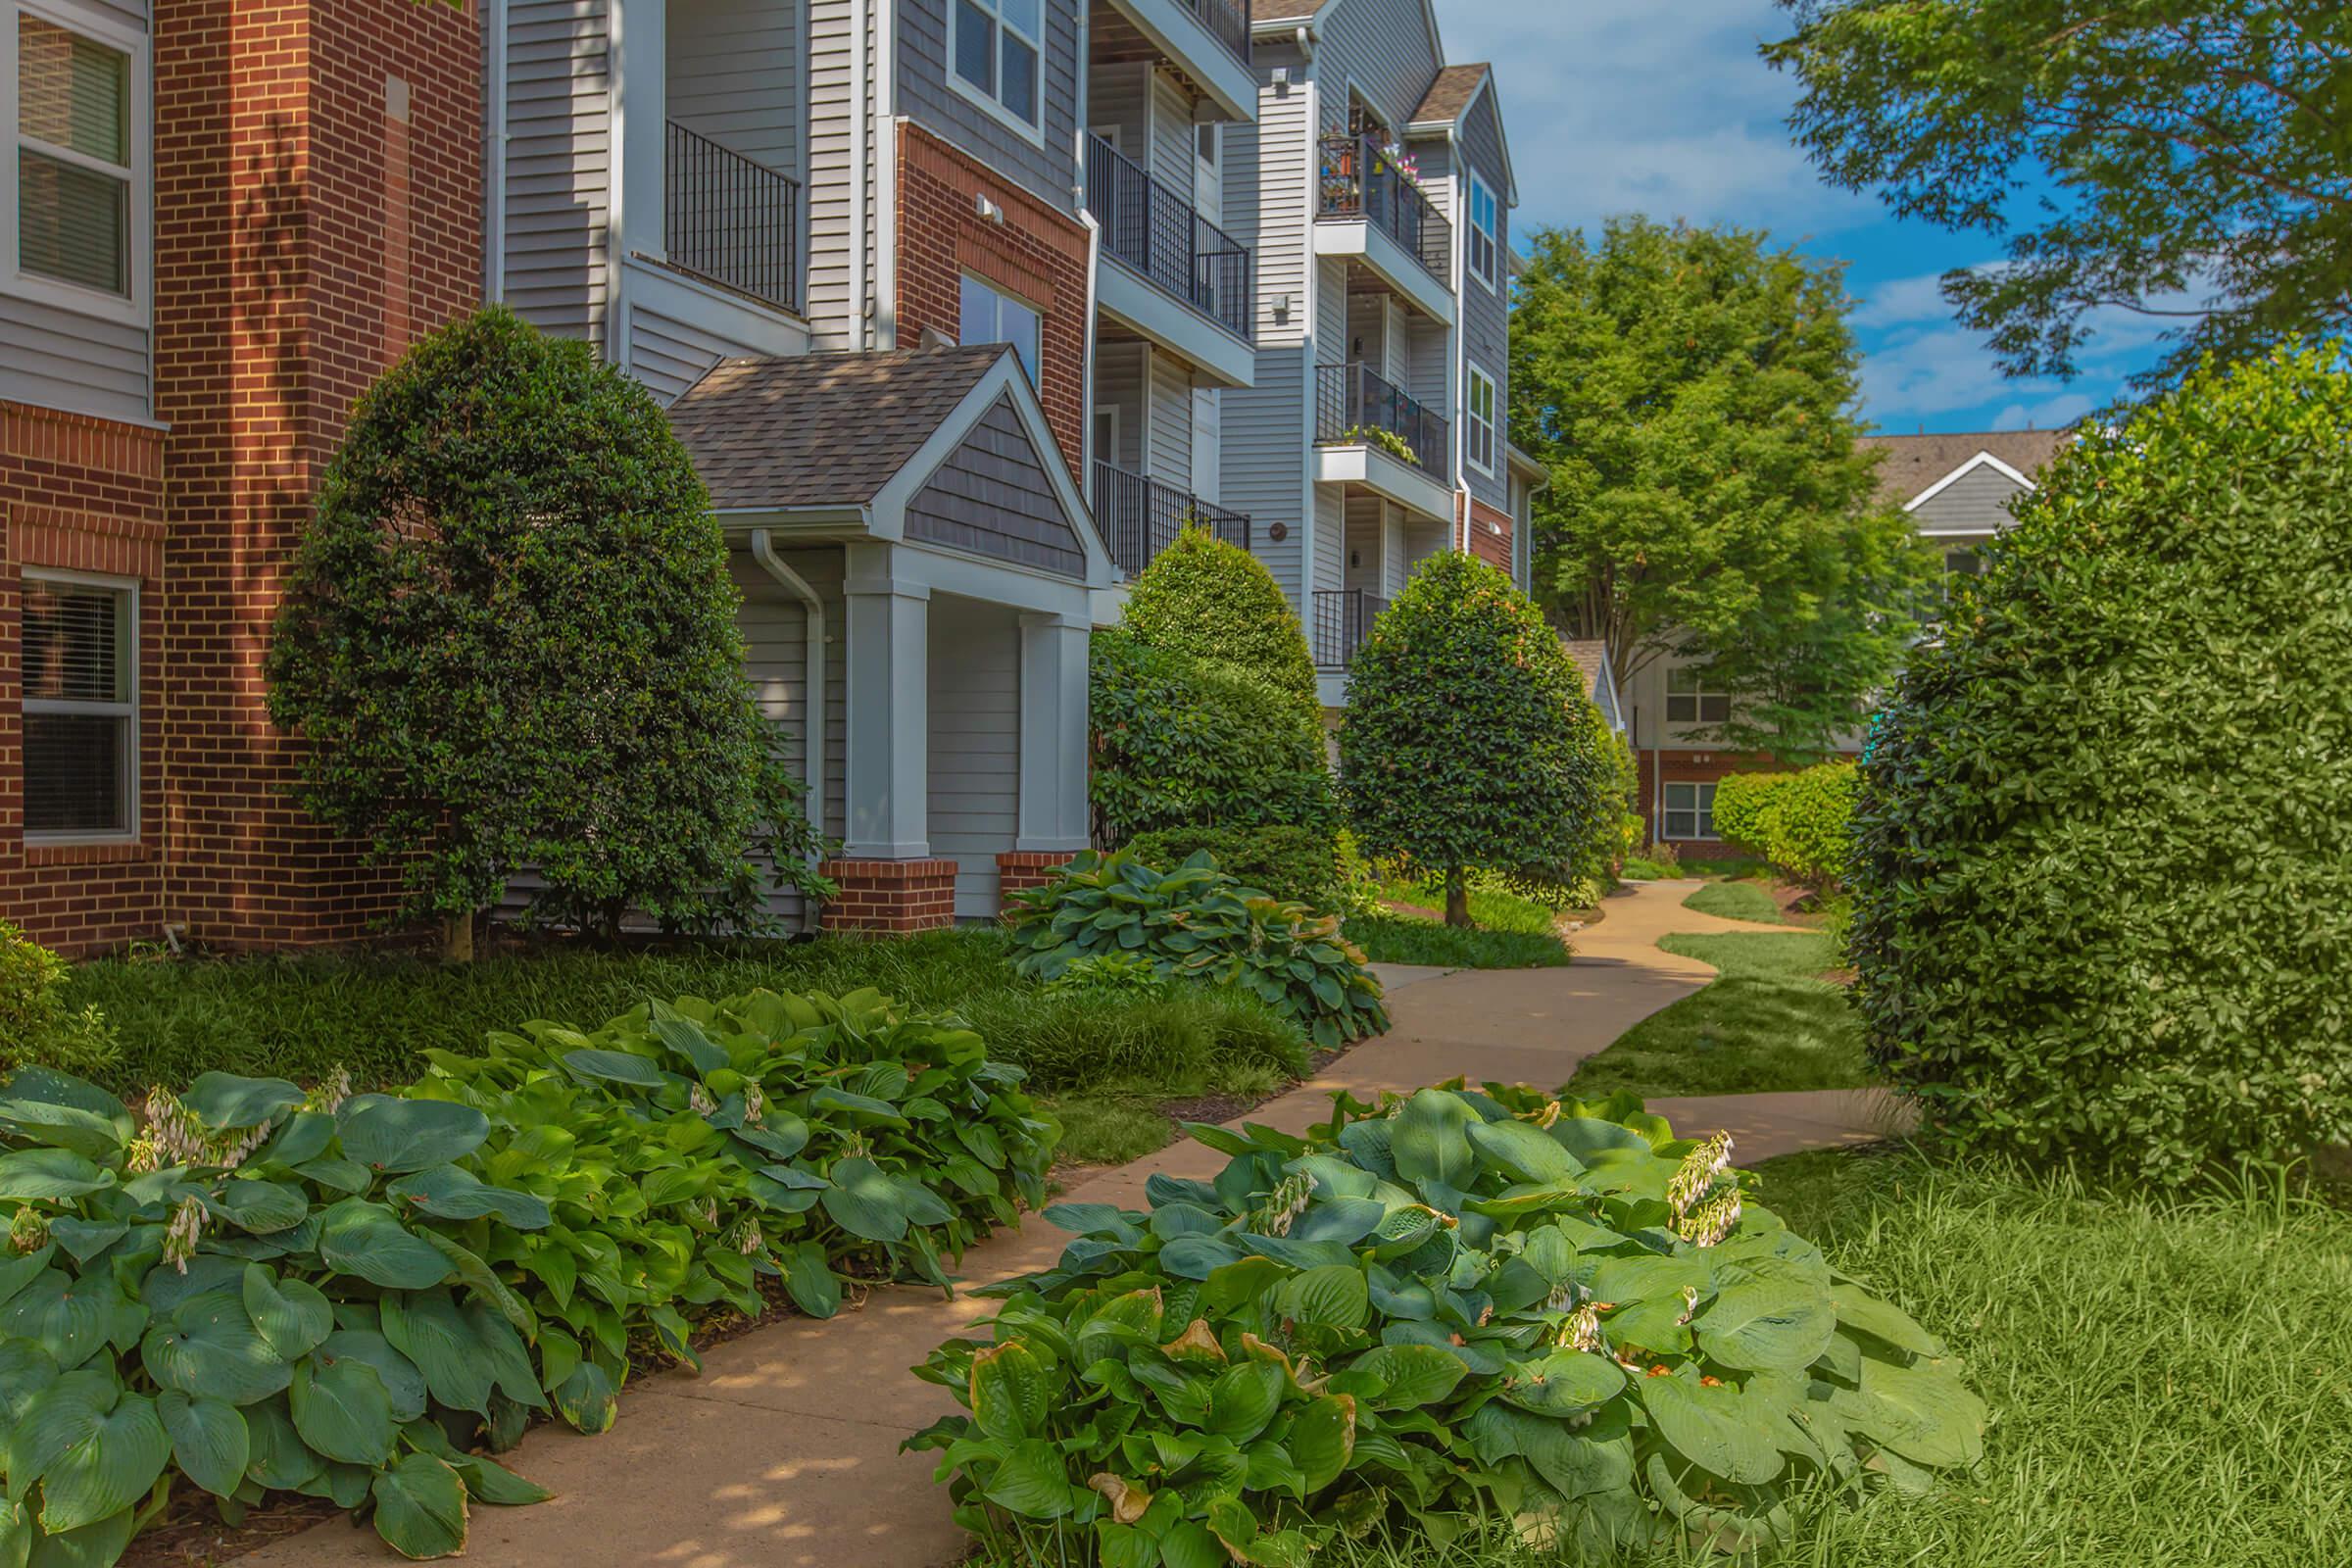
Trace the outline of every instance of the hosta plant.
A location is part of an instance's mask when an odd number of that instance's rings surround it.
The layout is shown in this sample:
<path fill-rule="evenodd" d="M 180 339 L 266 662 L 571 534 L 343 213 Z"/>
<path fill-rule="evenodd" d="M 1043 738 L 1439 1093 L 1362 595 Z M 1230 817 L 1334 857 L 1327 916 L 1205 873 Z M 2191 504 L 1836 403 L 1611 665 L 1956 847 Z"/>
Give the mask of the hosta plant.
<path fill-rule="evenodd" d="M 1752 1547 L 1787 1535 L 1797 1499 L 1883 1482 L 1913 1489 L 1979 1459 L 1984 1413 L 1933 1335 L 1838 1270 L 1755 1201 L 1756 1178 L 1728 1168 L 1728 1142 L 1683 1140 L 1629 1099 L 1596 1107 L 1490 1084 L 1483 1093 L 1454 1085 L 1369 1106 L 1343 1097 L 1332 1122 L 1299 1139 L 1262 1128 L 1191 1130 L 1231 1158 L 1213 1182 L 1152 1177 L 1148 1212 L 1064 1204 L 1047 1215 L 1078 1235 L 1053 1269 L 1007 1285 L 989 1339 L 950 1341 L 917 1369 L 965 1406 L 909 1442 L 938 1451 L 962 1523 L 1016 1560 L 1142 1568 L 1301 1565 L 1335 1534 L 1394 1529 L 1452 1537 L 1472 1515 L 1512 1519 L 1530 1540 L 1589 1557 L 1642 1546 Z"/>
<path fill-rule="evenodd" d="M 1014 897 L 1007 917 L 1023 974 L 1052 983 L 1082 959 L 1119 953 L 1143 955 L 1163 974 L 1240 987 L 1294 1019 L 1325 1050 L 1387 1029 L 1380 986 L 1361 952 L 1341 935 L 1339 916 L 1317 914 L 1304 905 L 1269 898 L 1218 870 L 1206 852 L 1196 853 L 1172 871 L 1158 872 L 1126 851 L 1106 856 L 1088 851 L 1077 856 L 1054 883 Z"/>

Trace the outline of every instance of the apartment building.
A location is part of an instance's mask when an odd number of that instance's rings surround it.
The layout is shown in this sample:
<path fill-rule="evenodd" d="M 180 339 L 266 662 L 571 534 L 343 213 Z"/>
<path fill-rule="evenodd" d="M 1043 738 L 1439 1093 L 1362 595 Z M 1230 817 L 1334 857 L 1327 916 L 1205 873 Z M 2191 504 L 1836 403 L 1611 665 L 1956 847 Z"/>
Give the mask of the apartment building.
<path fill-rule="evenodd" d="M 468 11 L 399 0 L 0 0 L 0 914 L 69 952 L 98 951 L 182 927 L 220 944 L 306 943 L 360 936 L 392 891 L 290 805 L 287 747 L 267 722 L 260 666 L 286 563 L 354 398 L 414 339 L 480 297 L 481 28 Z"/>

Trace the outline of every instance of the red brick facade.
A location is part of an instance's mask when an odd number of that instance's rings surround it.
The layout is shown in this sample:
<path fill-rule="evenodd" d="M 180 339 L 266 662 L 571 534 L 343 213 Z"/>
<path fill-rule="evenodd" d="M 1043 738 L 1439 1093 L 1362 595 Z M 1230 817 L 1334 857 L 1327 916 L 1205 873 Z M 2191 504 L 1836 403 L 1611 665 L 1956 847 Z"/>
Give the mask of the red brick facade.
<path fill-rule="evenodd" d="M 840 884 L 840 898 L 823 908 L 820 925 L 827 931 L 858 931 L 881 934 L 906 934 L 945 927 L 954 924 L 956 861 L 944 858 L 897 860 L 841 858 L 824 863 L 823 873 Z"/>
<path fill-rule="evenodd" d="M 184 924 L 195 939 L 231 946 L 330 941 L 362 935 L 392 894 L 388 875 L 368 874 L 288 802 L 289 745 L 268 725 L 261 664 L 284 573 L 355 398 L 412 340 L 475 305 L 481 293 L 480 25 L 474 10 L 404 0 L 158 0 L 152 17 L 155 93 L 154 416 L 169 433 L 10 407 L 0 424 L 0 502 L 9 537 L 0 594 L 0 906 L 41 939 L 80 952 Z M 137 843 L 70 849 L 24 845 L 16 634 L 20 567 L 104 559 L 142 583 L 141 794 Z"/>
<path fill-rule="evenodd" d="M 1470 552 L 1477 558 L 1508 573 L 1513 567 L 1514 519 L 1507 514 L 1470 498 L 1468 502 Z"/>
<path fill-rule="evenodd" d="M 898 342 L 911 348 L 928 328 L 954 342 L 960 327 L 960 277 L 969 274 L 1035 307 L 1041 314 L 1040 397 L 1051 427 L 1073 472 L 1076 456 L 1084 451 L 1085 374 L 1089 308 L 1087 232 L 1081 224 L 915 124 L 899 128 Z M 1001 222 L 982 216 L 978 205 L 983 195 L 1004 215 Z"/>
<path fill-rule="evenodd" d="M 997 856 L 1000 883 L 1000 908 L 1007 907 L 1015 895 L 1047 886 L 1054 882 L 1074 858 L 1071 852 L 1013 851 L 1001 853 Z"/>

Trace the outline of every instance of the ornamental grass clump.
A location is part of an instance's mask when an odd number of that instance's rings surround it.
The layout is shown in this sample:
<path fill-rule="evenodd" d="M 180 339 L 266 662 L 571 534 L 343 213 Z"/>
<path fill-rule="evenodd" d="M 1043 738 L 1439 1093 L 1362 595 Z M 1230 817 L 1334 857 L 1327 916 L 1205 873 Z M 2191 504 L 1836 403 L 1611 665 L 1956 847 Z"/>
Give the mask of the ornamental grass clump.
<path fill-rule="evenodd" d="M 1263 1127 L 1189 1129 L 1230 1159 L 1213 1181 L 1151 1177 L 1148 1212 L 1067 1203 L 1046 1213 L 1077 1236 L 1053 1269 L 989 1291 L 1005 1300 L 986 1339 L 950 1340 L 916 1370 L 965 1406 L 908 1442 L 937 1452 L 960 1521 L 1004 1560 L 1149 1568 L 1302 1565 L 1333 1539 L 1392 1532 L 1451 1540 L 1476 1516 L 1513 1520 L 1522 1537 L 1582 1559 L 1639 1548 L 1690 1545 L 1740 1552 L 1788 1539 L 1799 1506 L 1884 1483 L 1916 1489 L 1978 1461 L 1985 1413 L 1934 1335 L 1830 1264 L 1757 1201 L 1756 1177 L 1731 1169 L 1729 1139 L 1684 1140 L 1628 1097 L 1599 1105 L 1459 1082 L 1370 1106 L 1341 1095 L 1333 1120 L 1298 1139 Z"/>

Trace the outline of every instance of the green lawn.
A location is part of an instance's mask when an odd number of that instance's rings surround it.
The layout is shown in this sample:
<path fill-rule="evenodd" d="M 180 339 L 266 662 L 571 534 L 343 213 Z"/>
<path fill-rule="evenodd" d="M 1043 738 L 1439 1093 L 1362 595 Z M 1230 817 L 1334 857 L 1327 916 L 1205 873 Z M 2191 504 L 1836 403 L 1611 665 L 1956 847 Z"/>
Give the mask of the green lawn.
<path fill-rule="evenodd" d="M 1881 1491 L 1851 1509 L 1803 1511 L 1789 1544 L 1755 1557 L 1756 1568 L 2307 1568 L 2345 1562 L 2345 1479 L 2352 1467 L 2352 1211 L 2283 1190 L 2274 1176 L 2240 1187 L 2217 1183 L 2184 1200 L 1986 1163 L 1940 1166 L 1912 1152 L 1805 1154 L 1764 1163 L 1764 1201 L 1843 1269 L 1893 1299 L 1946 1339 L 1995 1415 L 1982 1470 L 1915 1499 Z M 1470 1541 L 1448 1550 L 1358 1546 L 1330 1554 L 1330 1568 L 1536 1568 L 1561 1559 Z M 1693 1560 L 1668 1551 L 1640 1560 L 1639 1568 Z"/>
<path fill-rule="evenodd" d="M 1466 930 L 1446 927 L 1441 920 L 1392 909 L 1348 918 L 1345 932 L 1373 961 L 1477 968 L 1538 967 L 1564 964 L 1571 958 L 1568 945 L 1558 932 L 1559 913 L 1540 904 L 1494 887 L 1472 887 L 1468 904 L 1474 926 Z M 1378 896 L 1386 905 L 1406 905 L 1435 911 L 1444 909 L 1444 891 L 1440 884 L 1396 883 L 1380 888 Z"/>
<path fill-rule="evenodd" d="M 1819 932 L 1669 935 L 1661 947 L 1714 964 L 1722 973 L 1709 986 L 1647 1018 L 1581 1065 L 1566 1087 L 1577 1096 L 1592 1100 L 1625 1088 L 1649 1097 L 1858 1087 L 1870 1082 L 1859 1022 L 1839 986 L 1817 977 L 1840 961 L 1834 940 Z"/>
<path fill-rule="evenodd" d="M 1794 924 L 1784 915 L 1778 902 L 1763 884 L 1750 880 L 1709 881 L 1683 900 L 1685 907 L 1721 917 L 1770 924 Z"/>

